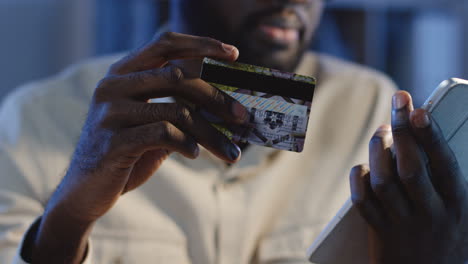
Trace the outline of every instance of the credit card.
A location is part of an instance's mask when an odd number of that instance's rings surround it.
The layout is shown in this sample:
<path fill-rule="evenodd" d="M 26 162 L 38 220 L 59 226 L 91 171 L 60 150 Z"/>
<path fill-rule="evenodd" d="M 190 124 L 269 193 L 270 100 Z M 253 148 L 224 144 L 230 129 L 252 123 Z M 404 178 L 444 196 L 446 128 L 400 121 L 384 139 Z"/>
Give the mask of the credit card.
<path fill-rule="evenodd" d="M 245 126 L 235 125 L 229 125 L 212 115 L 204 112 L 205 117 L 219 130 L 234 142 L 249 143 L 288 151 L 301 152 L 304 147 L 305 139 L 316 82 L 314 78 L 267 68 L 239 63 L 230 63 L 204 58 L 201 79 L 209 83 L 234 98 L 247 108 L 250 114 L 249 124 Z"/>

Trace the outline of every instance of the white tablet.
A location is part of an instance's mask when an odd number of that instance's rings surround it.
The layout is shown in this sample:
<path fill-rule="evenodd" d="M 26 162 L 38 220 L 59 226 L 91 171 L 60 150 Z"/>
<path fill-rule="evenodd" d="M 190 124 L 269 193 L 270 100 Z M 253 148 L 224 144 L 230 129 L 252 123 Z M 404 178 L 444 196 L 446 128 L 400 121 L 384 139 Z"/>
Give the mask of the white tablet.
<path fill-rule="evenodd" d="M 354 208 L 349 198 L 337 214 L 321 233 L 309 249 L 307 253 L 310 262 L 320 264 L 368 264 L 368 254 L 367 225 L 364 219 L 361 218 L 356 208 Z M 441 128 L 444 135 L 455 154 L 461 167 L 463 174 L 468 178 L 468 81 L 459 79 L 451 79 L 441 83 L 441 84 L 433 93 L 426 102 L 423 107 L 432 113 L 432 115 Z"/>

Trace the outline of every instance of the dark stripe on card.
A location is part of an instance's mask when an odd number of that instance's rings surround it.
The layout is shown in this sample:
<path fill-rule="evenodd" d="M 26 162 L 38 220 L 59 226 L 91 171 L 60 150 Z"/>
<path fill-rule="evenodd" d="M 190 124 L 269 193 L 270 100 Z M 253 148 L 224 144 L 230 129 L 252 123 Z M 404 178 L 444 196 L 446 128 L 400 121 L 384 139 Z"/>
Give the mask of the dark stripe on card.
<path fill-rule="evenodd" d="M 315 85 L 303 82 L 297 81 L 245 71 L 210 64 L 204 63 L 203 66 L 201 77 L 204 81 L 213 83 L 223 85 L 260 92 L 286 97 L 307 101 L 312 101 Z"/>

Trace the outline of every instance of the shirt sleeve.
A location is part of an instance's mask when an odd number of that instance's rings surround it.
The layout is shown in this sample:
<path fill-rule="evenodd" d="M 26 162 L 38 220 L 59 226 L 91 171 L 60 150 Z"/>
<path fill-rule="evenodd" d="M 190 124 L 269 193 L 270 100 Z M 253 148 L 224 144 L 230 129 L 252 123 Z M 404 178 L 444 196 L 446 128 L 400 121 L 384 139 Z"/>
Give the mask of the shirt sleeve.
<path fill-rule="evenodd" d="M 43 208 L 40 202 L 33 198 L 33 191 L 26 185 L 24 180 L 21 176 L 21 172 L 16 168 L 9 158 L 6 152 L 2 151 L 0 154 L 0 166 L 2 169 L 0 176 L 0 263 L 11 263 L 15 259 L 20 259 L 17 255 L 18 246 L 20 245 L 23 235 L 36 218 L 42 214 Z M 12 263 L 25 263 L 16 261 Z"/>
<path fill-rule="evenodd" d="M 31 246 L 36 236 L 40 223 L 41 218 L 37 218 L 34 222 L 25 233 L 19 246 L 12 262 L 14 264 L 27 264 L 32 263 L 31 255 Z M 89 256 L 92 255 L 89 241 L 86 250 L 85 257 L 82 264 L 90 264 L 92 263 Z"/>
<path fill-rule="evenodd" d="M 44 93 L 44 88 L 54 85 L 65 85 L 65 82 L 57 82 L 56 80 L 32 84 L 22 88 L 6 98 L 0 109 L 0 166 L 1 170 L 0 177 L 0 263 L 28 263 L 20 254 L 25 241 L 23 237 L 29 232 L 35 232 L 31 225 L 43 214 L 45 206 L 50 196 L 62 178 L 69 160 L 67 150 L 72 151 L 74 142 L 69 135 L 57 128 L 61 124 L 58 115 L 67 110 L 64 106 L 62 112 L 56 110 L 57 116 L 50 115 L 55 112 L 47 109 L 51 104 L 34 93 Z M 49 97 L 51 101 L 56 99 Z"/>
<path fill-rule="evenodd" d="M 37 231 L 40 221 L 40 216 L 43 212 L 43 203 L 38 199 L 34 197 L 34 190 L 29 187 L 25 178 L 21 175 L 20 170 L 16 169 L 4 150 L 0 155 L 0 166 L 3 170 L 0 179 L 0 263 L 8 263 L 17 264 L 32 263 L 28 256 L 28 251 Z M 89 242 L 87 256 L 83 263 L 90 264 L 91 247 Z"/>
<path fill-rule="evenodd" d="M 81 130 L 96 83 L 104 76 L 110 65 L 124 54 L 118 54 L 114 56 L 105 57 L 77 64 L 52 77 L 24 85 L 5 98 L 0 107 L 0 263 L 29 263 L 22 258 L 20 253 L 26 240 L 27 234 L 34 233 L 33 223 L 42 215 L 49 198 L 61 180 L 69 165 L 70 159 Z M 89 248 L 87 264 L 92 256 L 90 243 L 88 243 Z"/>

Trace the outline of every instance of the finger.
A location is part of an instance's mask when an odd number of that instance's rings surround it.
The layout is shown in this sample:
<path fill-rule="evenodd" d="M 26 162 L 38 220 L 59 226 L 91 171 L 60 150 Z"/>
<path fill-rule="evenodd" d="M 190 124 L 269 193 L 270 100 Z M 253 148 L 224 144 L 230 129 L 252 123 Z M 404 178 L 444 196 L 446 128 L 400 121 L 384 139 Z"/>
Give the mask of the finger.
<path fill-rule="evenodd" d="M 388 223 L 386 215 L 374 194 L 373 194 L 370 183 L 370 174 L 369 167 L 365 165 L 359 165 L 352 168 L 350 175 L 351 199 L 354 205 L 358 210 L 360 214 L 367 222 L 371 226 L 376 230 L 380 230 L 381 231 L 386 229 L 389 223 Z"/>
<path fill-rule="evenodd" d="M 393 219 L 397 222 L 410 215 L 410 204 L 402 186 L 400 185 L 391 150 L 392 142 L 391 127 L 387 125 L 379 128 L 372 138 L 369 145 L 370 160 L 370 181 L 373 192 L 384 208 Z"/>
<path fill-rule="evenodd" d="M 135 189 L 140 186 L 150 178 L 149 176 L 153 175 L 162 164 L 167 158 L 171 153 L 167 150 L 161 149 L 158 149 L 145 152 L 134 165 L 132 169 L 132 177 L 130 177 L 122 192 L 122 194 L 129 192 Z M 198 153 L 195 154 L 198 155 Z"/>
<path fill-rule="evenodd" d="M 441 130 L 438 125 L 428 112 L 422 109 L 416 109 L 411 115 L 411 123 L 413 132 L 424 150 L 428 158 L 431 171 L 432 180 L 435 187 L 446 202 L 457 203 L 462 201 L 466 196 L 465 191 L 467 187 L 466 181 L 462 173 L 456 157 L 444 137 Z"/>
<path fill-rule="evenodd" d="M 416 210 L 420 210 L 431 211 L 437 202 L 437 196 L 425 166 L 423 154 L 421 152 L 412 133 L 409 118 L 410 113 L 413 109 L 411 97 L 407 92 L 400 91 L 395 94 L 393 98 L 392 125 L 392 131 L 399 178 Z"/>
<path fill-rule="evenodd" d="M 126 129 L 119 133 L 112 143 L 117 148 L 117 152 L 122 155 L 131 156 L 139 156 L 146 152 L 161 149 L 166 150 L 169 152 L 177 152 L 185 156 L 185 157 L 193 159 L 197 157 L 199 153 L 199 148 L 196 142 L 192 137 L 170 123 L 166 121 L 153 123 Z"/>
<path fill-rule="evenodd" d="M 170 61 L 180 59 L 191 59 L 196 58 L 211 57 L 223 60 L 233 61 L 237 59 L 239 52 L 236 47 L 221 42 L 211 38 L 194 36 L 170 32 L 166 32 L 154 40 L 138 50 L 133 52 L 129 55 L 112 66 L 110 70 L 110 74 L 127 74 L 133 72 L 138 72 L 156 68 L 162 67 Z"/>
<path fill-rule="evenodd" d="M 115 75 L 107 76 L 99 82 L 95 92 L 99 98 L 100 95 L 106 100 L 109 96 L 113 97 L 130 98 L 146 102 L 148 99 L 172 96 L 176 87 L 181 84 L 184 79 L 184 76 L 181 69 L 175 66 L 169 66 L 167 67 L 155 69 L 123 75 Z"/>
<path fill-rule="evenodd" d="M 172 97 L 178 97 L 196 105 L 201 106 L 208 111 L 228 122 L 243 124 L 248 120 L 248 112 L 246 108 L 236 100 L 227 94 L 200 79 L 184 79 L 180 69 L 171 66 L 166 68 L 131 74 L 123 76 L 118 76 L 108 77 L 101 81 L 95 93 L 96 100 L 108 101 L 109 97 L 132 98 L 144 102 L 151 98 Z"/>
<path fill-rule="evenodd" d="M 134 111 L 133 115 L 121 115 L 122 119 L 116 121 L 116 122 L 129 124 L 131 126 L 137 126 L 145 124 L 162 122 L 166 121 L 175 126 L 182 131 L 192 137 L 195 141 L 203 146 L 208 150 L 221 159 L 227 162 L 236 162 L 240 157 L 240 149 L 219 131 L 215 128 L 199 114 L 181 105 L 173 103 L 168 103 L 166 104 L 140 104 L 140 110 Z"/>

